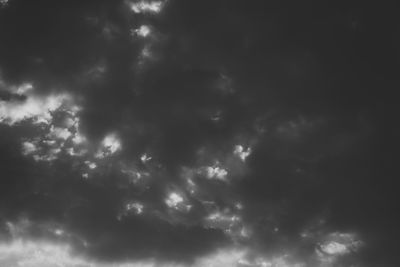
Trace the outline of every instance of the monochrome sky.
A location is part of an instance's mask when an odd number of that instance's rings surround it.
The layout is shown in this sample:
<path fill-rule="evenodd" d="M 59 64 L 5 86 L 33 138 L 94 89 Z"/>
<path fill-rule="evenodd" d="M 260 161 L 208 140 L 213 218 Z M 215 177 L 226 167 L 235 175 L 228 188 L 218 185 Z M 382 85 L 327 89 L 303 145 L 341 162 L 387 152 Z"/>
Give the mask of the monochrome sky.
<path fill-rule="evenodd" d="M 363 1 L 330 1 L 144 0 L 0 0 L 0 267 L 131 267 L 135 266 L 252 267 L 398 267 L 399 222 L 396 217 L 399 206 L 396 144 L 399 134 L 396 91 L 399 87 L 400 25 L 394 4 Z"/>

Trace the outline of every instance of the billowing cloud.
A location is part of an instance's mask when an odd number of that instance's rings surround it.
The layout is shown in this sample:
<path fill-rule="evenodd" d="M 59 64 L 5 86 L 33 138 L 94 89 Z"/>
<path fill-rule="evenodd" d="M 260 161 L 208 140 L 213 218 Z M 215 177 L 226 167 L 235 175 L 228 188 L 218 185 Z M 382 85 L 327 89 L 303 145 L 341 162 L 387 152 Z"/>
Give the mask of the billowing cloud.
<path fill-rule="evenodd" d="M 63 103 L 69 100 L 71 98 L 67 95 L 62 94 L 58 95 L 51 95 L 43 97 L 38 95 L 27 95 L 27 99 L 24 101 L 0 101 L 0 121 L 7 124 L 12 125 L 23 121 L 30 120 L 37 124 L 42 123 L 49 124 L 52 118 L 51 113 L 55 111 L 61 107 Z M 73 106 L 73 110 L 75 109 Z"/>
<path fill-rule="evenodd" d="M 138 29 L 134 30 L 133 33 L 141 37 L 145 37 L 149 36 L 150 33 L 151 35 L 151 30 L 149 26 L 145 25 L 141 25 Z"/>
<path fill-rule="evenodd" d="M 224 169 L 217 166 L 218 167 L 206 167 L 205 169 L 207 178 L 212 179 L 226 180 L 226 178 L 228 174 L 228 172 Z"/>
<path fill-rule="evenodd" d="M 138 1 L 130 3 L 130 7 L 132 11 L 133 11 L 136 13 L 158 13 L 161 11 L 164 4 L 164 2 L 162 1 Z"/>
<path fill-rule="evenodd" d="M 234 150 L 234 154 L 239 157 L 242 161 L 245 161 L 247 157 L 251 154 L 251 148 L 244 149 L 243 146 L 239 145 L 236 145 Z"/>
<path fill-rule="evenodd" d="M 117 152 L 122 149 L 121 143 L 118 137 L 114 134 L 110 134 L 106 136 L 105 136 L 101 143 L 100 147 L 98 151 L 95 156 L 95 157 L 99 158 L 103 158 L 107 156 L 111 155 Z"/>

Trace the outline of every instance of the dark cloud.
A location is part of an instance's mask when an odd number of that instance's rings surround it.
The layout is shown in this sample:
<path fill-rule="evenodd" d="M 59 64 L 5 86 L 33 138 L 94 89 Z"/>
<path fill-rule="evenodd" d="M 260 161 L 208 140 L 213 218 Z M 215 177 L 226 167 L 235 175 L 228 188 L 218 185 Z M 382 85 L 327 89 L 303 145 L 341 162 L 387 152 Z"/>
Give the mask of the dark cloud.
<path fill-rule="evenodd" d="M 393 8 L 352 2 L 332 8 L 328 3 L 267 2 L 166 0 L 149 6 L 149 1 L 35 1 L 12 0 L 0 2 L 0 154 L 1 166 L 0 210 L 1 236 L 13 237 L 8 225 L 18 227 L 22 217 L 31 224 L 21 233 L 28 239 L 36 235 L 54 240 L 58 238 L 44 230 L 49 224 L 58 226 L 70 234 L 68 242 L 84 254 L 104 262 L 154 258 L 159 260 L 196 262 L 201 256 L 230 245 L 243 246 L 252 251 L 242 266 L 262 266 L 256 255 L 272 256 L 288 253 L 307 265 L 350 266 L 357 264 L 394 266 L 396 259 L 398 187 L 395 145 L 399 130 L 396 124 L 396 99 L 393 92 L 397 86 L 398 27 Z"/>

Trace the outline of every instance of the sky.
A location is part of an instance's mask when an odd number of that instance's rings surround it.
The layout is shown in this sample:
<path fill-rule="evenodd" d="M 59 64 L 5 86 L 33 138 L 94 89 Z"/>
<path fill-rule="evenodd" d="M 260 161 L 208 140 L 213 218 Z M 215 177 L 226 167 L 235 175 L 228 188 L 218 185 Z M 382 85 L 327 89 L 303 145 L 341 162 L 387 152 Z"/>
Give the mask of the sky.
<path fill-rule="evenodd" d="M 399 223 L 396 212 L 399 208 L 397 158 L 396 146 L 399 134 L 396 91 L 399 87 L 400 25 L 394 2 L 343 1 L 133 0 L 35 0 L 0 0 L 0 267 L 148 267 L 394 267 L 400 264 L 398 257 Z"/>

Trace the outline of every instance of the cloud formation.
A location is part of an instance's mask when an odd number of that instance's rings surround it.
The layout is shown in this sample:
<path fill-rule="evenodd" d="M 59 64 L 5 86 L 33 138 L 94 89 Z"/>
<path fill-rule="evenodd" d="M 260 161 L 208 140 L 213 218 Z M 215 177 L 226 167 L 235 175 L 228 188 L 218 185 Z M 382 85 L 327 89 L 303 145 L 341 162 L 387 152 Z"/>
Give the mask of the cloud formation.
<path fill-rule="evenodd" d="M 241 1 L 187 0 L 150 1 L 39 1 L 0 1 L 0 166 L 0 265 L 43 266 L 63 265 L 68 266 L 241 266 L 396 266 L 397 202 L 396 158 L 395 99 L 390 90 L 397 86 L 395 54 L 394 43 L 395 22 L 390 15 L 381 13 L 378 7 L 345 5 L 335 11 L 321 3 L 311 7 L 306 3 L 276 3 L 261 1 L 245 4 Z"/>

